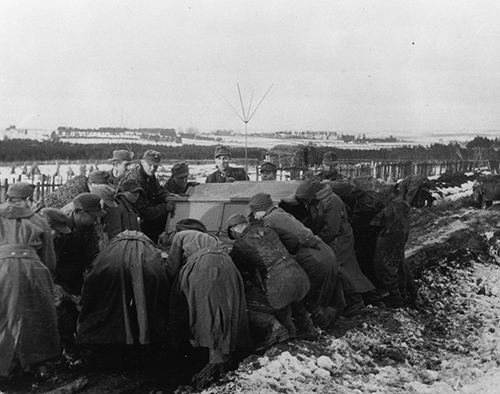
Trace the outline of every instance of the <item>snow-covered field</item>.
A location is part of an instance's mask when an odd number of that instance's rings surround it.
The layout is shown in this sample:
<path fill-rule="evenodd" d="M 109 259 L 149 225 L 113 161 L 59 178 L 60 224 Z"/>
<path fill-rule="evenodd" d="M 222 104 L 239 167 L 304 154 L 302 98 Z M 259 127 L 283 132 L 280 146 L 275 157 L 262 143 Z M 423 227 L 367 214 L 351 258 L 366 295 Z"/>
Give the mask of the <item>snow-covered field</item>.
<path fill-rule="evenodd" d="M 63 183 L 69 178 L 70 172 L 79 175 L 83 165 L 87 175 L 91 169 L 110 170 L 112 166 L 107 162 L 75 163 L 61 163 L 59 166 L 59 175 L 56 179 L 56 184 Z M 0 181 L 3 183 L 6 178 L 10 184 L 13 180 L 17 180 L 20 176 L 23 181 L 34 183 L 41 182 L 42 176 L 29 177 L 22 174 L 23 170 L 23 166 L 16 166 L 12 174 L 12 168 L 7 166 L 0 166 Z M 191 180 L 199 182 L 204 182 L 207 175 L 216 170 L 215 164 L 190 164 L 190 176 Z M 58 165 L 54 163 L 39 163 L 38 167 L 42 173 L 51 177 L 55 175 Z M 172 164 L 159 166 L 157 176 L 162 179 L 168 178 L 171 174 Z M 251 180 L 256 180 L 256 175 L 255 167 L 250 166 L 248 172 Z M 32 167 L 32 164 L 27 166 L 28 173 Z"/>

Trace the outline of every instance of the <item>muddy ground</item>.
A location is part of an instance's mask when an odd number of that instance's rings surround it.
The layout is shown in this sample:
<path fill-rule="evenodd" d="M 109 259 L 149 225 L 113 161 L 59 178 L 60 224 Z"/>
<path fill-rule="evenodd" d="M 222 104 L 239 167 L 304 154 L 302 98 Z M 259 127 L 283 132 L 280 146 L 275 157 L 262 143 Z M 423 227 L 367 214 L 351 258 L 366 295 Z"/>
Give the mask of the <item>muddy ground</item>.
<path fill-rule="evenodd" d="M 214 393 L 255 392 L 305 393 L 312 392 L 365 393 L 397 393 L 498 392 L 497 386 L 500 381 L 500 258 L 499 240 L 492 234 L 500 229 L 500 204 L 485 211 L 470 207 L 468 198 L 449 202 L 445 202 L 436 207 L 413 210 L 411 235 L 407 247 L 407 256 L 410 260 L 432 245 L 443 245 L 454 233 L 467 231 L 481 235 L 479 243 L 450 247 L 439 256 L 433 256 L 433 263 L 425 268 L 418 280 L 422 305 L 416 309 L 391 309 L 368 307 L 362 314 L 350 319 L 342 318 L 334 328 L 322 334 L 318 342 L 298 341 L 273 347 L 263 354 L 248 356 L 235 371 L 207 390 Z M 147 364 L 137 355 L 115 355 L 105 351 L 95 363 L 85 369 L 78 367 L 70 369 L 63 365 L 58 366 L 56 375 L 47 381 L 41 381 L 29 376 L 18 377 L 6 382 L 0 382 L 0 391 L 12 393 L 41 393 L 71 384 L 66 392 L 107 393 L 192 392 L 188 385 L 190 374 L 202 365 L 203 355 L 199 353 L 187 357 L 171 358 L 164 351 L 154 364 Z"/>

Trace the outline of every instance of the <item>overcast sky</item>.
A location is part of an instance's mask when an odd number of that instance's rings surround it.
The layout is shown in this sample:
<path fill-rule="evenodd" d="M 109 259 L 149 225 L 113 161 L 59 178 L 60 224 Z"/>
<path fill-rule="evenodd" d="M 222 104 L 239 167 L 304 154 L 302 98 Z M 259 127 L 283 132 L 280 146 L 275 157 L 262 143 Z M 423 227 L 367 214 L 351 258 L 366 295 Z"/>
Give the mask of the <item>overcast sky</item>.
<path fill-rule="evenodd" d="M 221 128 L 243 129 L 243 125 L 217 92 L 240 109 L 236 86 L 239 81 L 247 103 L 254 90 L 254 106 L 271 83 L 274 87 L 250 123 L 250 130 L 278 130 L 293 129 L 338 130 L 357 132 L 451 129 L 500 129 L 500 5 L 499 1 L 416 0 L 324 1 L 234 1 L 136 1 L 0 0 L 0 126 L 53 128 L 62 125 L 81 127 L 119 126 L 134 127 L 196 127 L 203 131 Z"/>

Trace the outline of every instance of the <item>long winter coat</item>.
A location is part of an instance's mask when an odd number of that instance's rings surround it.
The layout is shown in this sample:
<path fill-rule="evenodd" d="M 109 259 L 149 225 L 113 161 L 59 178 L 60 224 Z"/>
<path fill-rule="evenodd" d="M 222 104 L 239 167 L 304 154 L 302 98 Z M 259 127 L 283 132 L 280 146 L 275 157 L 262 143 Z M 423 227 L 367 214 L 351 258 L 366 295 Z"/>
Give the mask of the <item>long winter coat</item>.
<path fill-rule="evenodd" d="M 334 253 L 331 248 L 327 245 L 309 229 L 290 214 L 279 208 L 273 206 L 267 210 L 263 220 L 264 226 L 271 228 L 277 233 L 281 241 L 305 271 L 309 278 L 311 287 L 309 292 L 304 301 L 307 304 L 312 304 L 320 306 L 326 306 L 333 305 L 340 309 L 344 306 L 337 303 L 341 297 L 335 297 L 342 292 L 342 284 L 339 275 L 339 266 Z"/>
<path fill-rule="evenodd" d="M 60 349 L 51 273 L 48 269 L 55 269 L 55 256 L 50 229 L 45 219 L 27 208 L 17 208 L 5 203 L 0 206 L 0 376 L 7 376 L 16 358 L 23 369 L 29 365 L 39 363 L 57 357 L 60 353 Z"/>
<path fill-rule="evenodd" d="M 396 197 L 389 201 L 385 207 L 372 219 L 371 225 L 380 228 L 377 238 L 373 266 L 377 286 L 388 290 L 400 288 L 400 276 L 404 275 L 404 248 L 409 235 L 410 227 L 410 205 L 401 197 Z M 405 277 L 403 283 L 408 279 Z"/>
<path fill-rule="evenodd" d="M 362 293 L 374 290 L 374 287 L 368 278 L 364 275 L 359 266 L 354 249 L 354 238 L 352 229 L 348 221 L 348 217 L 345 205 L 341 199 L 337 195 L 333 193 L 328 185 L 325 185 L 315 196 L 307 208 L 309 215 L 309 219 L 306 223 L 311 230 L 333 249 L 339 263 L 343 278 L 344 290 L 347 293 Z"/>
<path fill-rule="evenodd" d="M 82 308 L 78 321 L 77 338 L 80 343 L 107 344 L 115 343 L 130 344 L 148 344 L 161 341 L 166 339 L 169 285 L 160 252 L 148 237 L 138 231 L 125 231 L 116 236 L 96 258 L 84 283 L 81 302 Z"/>
<path fill-rule="evenodd" d="M 247 348 L 251 347 L 243 282 L 238 270 L 227 253 L 219 248 L 219 239 L 205 233 L 193 230 L 184 230 L 174 235 L 167 263 L 167 272 L 170 277 L 175 277 L 171 296 L 170 321 L 171 329 L 176 340 L 179 333 L 179 325 L 182 325 L 183 312 L 180 306 L 184 303 L 187 307 L 188 329 L 190 333 L 190 341 L 192 346 L 220 350 L 226 354 L 239 348 Z"/>

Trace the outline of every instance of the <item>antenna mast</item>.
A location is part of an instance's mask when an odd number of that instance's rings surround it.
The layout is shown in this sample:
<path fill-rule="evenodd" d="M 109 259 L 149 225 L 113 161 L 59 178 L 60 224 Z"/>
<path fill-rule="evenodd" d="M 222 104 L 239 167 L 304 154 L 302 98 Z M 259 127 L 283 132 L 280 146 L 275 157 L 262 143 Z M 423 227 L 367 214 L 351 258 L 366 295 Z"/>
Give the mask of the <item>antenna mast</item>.
<path fill-rule="evenodd" d="M 274 85 L 271 84 L 262 97 L 258 104 L 254 107 L 252 107 L 254 94 L 252 90 L 250 99 L 246 111 L 245 108 L 242 92 L 238 81 L 237 86 L 238 95 L 241 107 L 241 113 L 227 100 L 225 98 L 219 91 L 217 91 L 222 98 L 225 102 L 233 111 L 240 120 L 244 123 L 245 127 L 245 168 L 248 173 L 248 124 L 251 120 L 262 103 Z"/>

